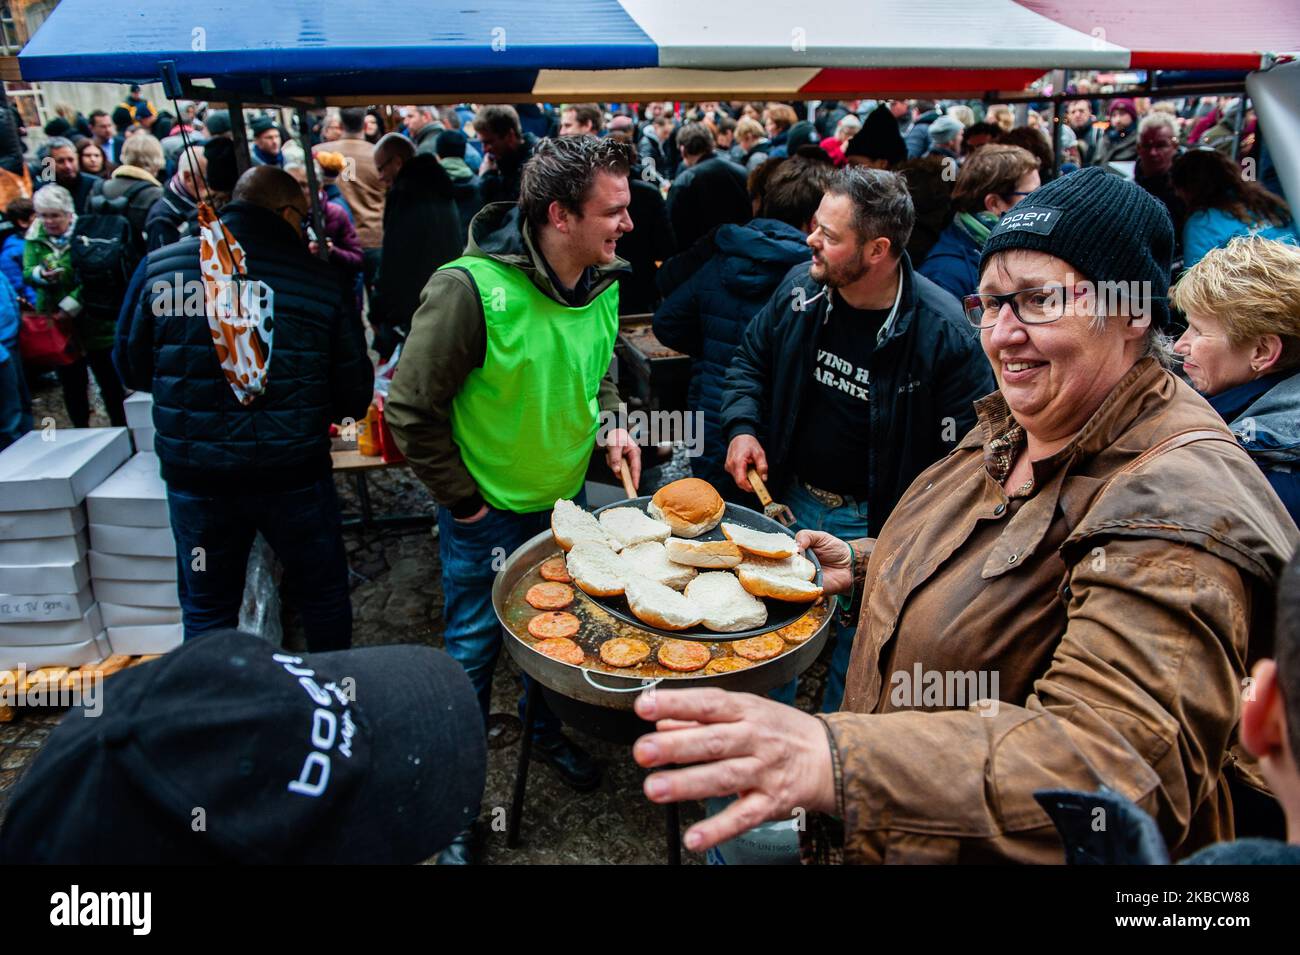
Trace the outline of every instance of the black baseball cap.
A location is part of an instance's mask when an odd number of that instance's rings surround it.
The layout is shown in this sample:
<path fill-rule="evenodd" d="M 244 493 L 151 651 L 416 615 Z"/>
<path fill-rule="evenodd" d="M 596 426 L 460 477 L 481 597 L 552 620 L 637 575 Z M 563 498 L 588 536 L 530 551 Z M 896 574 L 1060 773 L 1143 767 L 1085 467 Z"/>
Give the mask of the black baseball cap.
<path fill-rule="evenodd" d="M 418 646 L 387 646 L 312 654 L 289 654 L 252 635 L 230 630 L 195 638 L 160 659 L 104 678 L 98 718 L 73 709 L 55 730 L 15 792 L 0 837 L 0 863 L 128 864 L 245 863 L 417 863 L 443 848 L 477 816 L 487 768 L 483 721 L 470 681 L 459 664 L 440 651 Z"/>

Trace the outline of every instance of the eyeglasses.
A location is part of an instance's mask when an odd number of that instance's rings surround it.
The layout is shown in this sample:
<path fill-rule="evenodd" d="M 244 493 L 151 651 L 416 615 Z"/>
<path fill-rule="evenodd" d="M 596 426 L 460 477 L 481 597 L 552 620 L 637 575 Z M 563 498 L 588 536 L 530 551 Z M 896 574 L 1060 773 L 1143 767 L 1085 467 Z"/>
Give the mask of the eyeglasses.
<path fill-rule="evenodd" d="M 962 297 L 962 305 L 967 319 L 974 328 L 990 328 L 996 325 L 1003 305 L 1010 304 L 1014 316 L 1021 322 L 1028 325 L 1040 325 L 1055 322 L 1064 316 L 1067 295 L 1065 287 L 1060 284 L 1023 289 L 1007 293 L 974 293 Z"/>

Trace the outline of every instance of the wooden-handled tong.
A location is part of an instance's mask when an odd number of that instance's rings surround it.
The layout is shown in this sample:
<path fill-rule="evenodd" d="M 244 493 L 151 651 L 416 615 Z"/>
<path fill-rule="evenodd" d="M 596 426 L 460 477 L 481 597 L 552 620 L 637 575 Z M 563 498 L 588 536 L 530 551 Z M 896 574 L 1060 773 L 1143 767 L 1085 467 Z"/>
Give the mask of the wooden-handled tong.
<path fill-rule="evenodd" d="M 633 485 L 629 469 L 624 461 L 619 461 L 618 473 L 622 481 L 623 487 L 628 499 L 632 499 L 638 496 L 636 489 Z"/>
<path fill-rule="evenodd" d="M 765 484 L 759 476 L 756 470 L 751 468 L 747 471 L 747 476 L 756 493 L 764 507 L 764 515 L 778 522 L 787 527 L 793 526 L 796 520 L 795 516 L 786 505 L 774 502 Z"/>

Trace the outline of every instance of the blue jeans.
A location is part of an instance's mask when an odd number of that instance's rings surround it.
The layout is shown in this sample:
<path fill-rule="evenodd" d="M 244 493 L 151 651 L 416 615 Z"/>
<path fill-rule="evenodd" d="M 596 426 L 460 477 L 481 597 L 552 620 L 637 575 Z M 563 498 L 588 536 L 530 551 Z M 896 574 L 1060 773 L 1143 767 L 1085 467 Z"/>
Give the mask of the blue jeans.
<path fill-rule="evenodd" d="M 867 503 L 846 497 L 845 504 L 837 508 L 831 508 L 817 500 L 798 482 L 792 482 L 776 498 L 791 508 L 797 519 L 794 530 L 805 529 L 823 531 L 845 541 L 864 537 L 868 534 Z M 836 712 L 843 701 L 846 674 L 853 645 L 856 621 L 842 626 L 838 621 L 833 624 L 835 645 L 828 673 L 821 712 Z"/>
<path fill-rule="evenodd" d="M 538 532 L 549 530 L 551 511 L 517 513 L 489 507 L 484 517 L 470 524 L 457 522 L 445 507 L 438 510 L 439 542 L 444 598 L 445 638 L 447 652 L 464 667 L 476 691 L 484 720 L 489 716 L 493 673 L 502 645 L 501 626 L 493 607 L 491 593 L 493 582 L 506 557 Z M 533 733 L 538 736 L 559 732 L 560 722 L 540 696 L 535 703 Z M 536 692 L 530 678 L 524 675 L 525 690 L 519 704 L 521 720 L 528 693 Z"/>
<path fill-rule="evenodd" d="M 186 641 L 220 629 L 236 627 L 245 586 L 245 570 L 256 531 L 260 531 L 284 567 L 282 591 L 300 610 L 309 652 L 346 649 L 351 646 L 352 622 L 347 559 L 342 536 L 340 509 L 332 475 L 327 475 L 314 484 L 290 491 L 213 496 L 168 488 L 168 506 L 177 549 L 178 585 Z M 194 547 L 204 549 L 197 557 Z"/>

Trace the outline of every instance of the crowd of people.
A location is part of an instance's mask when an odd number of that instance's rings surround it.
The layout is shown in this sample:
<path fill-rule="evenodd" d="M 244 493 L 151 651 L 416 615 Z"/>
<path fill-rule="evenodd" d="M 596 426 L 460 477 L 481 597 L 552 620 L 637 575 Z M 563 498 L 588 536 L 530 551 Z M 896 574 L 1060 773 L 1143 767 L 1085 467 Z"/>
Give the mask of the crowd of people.
<path fill-rule="evenodd" d="M 544 528 L 556 499 L 582 501 L 592 454 L 639 485 L 643 435 L 597 427 L 623 400 L 609 373 L 621 314 L 651 314 L 656 337 L 692 359 L 689 403 L 704 419 L 703 452 L 691 467 L 730 500 L 753 505 L 752 470 L 797 514 L 800 544 L 818 554 L 837 614 L 821 715 L 793 709 L 793 684 L 763 700 L 715 691 L 658 694 L 637 704 L 645 719 L 670 721 L 636 747 L 644 766 L 704 764 L 650 775 L 646 793 L 656 801 L 748 794 L 688 833 L 688 848 L 703 848 L 801 805 L 839 818 L 847 860 L 1054 861 L 1062 842 L 1033 796 L 1040 789 L 1112 787 L 1150 814 L 1177 857 L 1243 832 L 1278 833 L 1281 794 L 1296 834 L 1295 721 L 1296 599 L 1277 589 L 1300 534 L 1300 244 L 1258 121 L 1238 100 L 1070 100 L 1060 127 L 1032 108 L 954 102 L 697 103 L 413 106 L 322 111 L 307 131 L 282 127 L 274 115 L 242 116 L 251 152 L 237 158 L 230 114 L 191 103 L 171 117 L 132 91 L 118 111 L 53 122 L 41 154 L 4 165 L 7 202 L 0 340 L 1 429 L 9 442 L 31 425 L 17 331 L 23 309 L 64 337 L 56 369 L 74 425 L 88 423 L 90 373 L 115 424 L 128 388 L 153 392 L 156 450 L 167 485 L 186 641 L 235 626 L 248 550 L 260 530 L 284 564 L 284 593 L 301 607 L 309 651 L 351 646 L 347 567 L 329 454 L 329 425 L 367 416 L 378 365 L 389 370 L 384 425 L 436 502 L 447 650 L 466 672 L 485 722 L 502 638 L 490 595 L 498 560 Z M 1001 674 L 995 714 L 899 699 L 883 681 L 910 668 Z M 580 792 L 600 784 L 599 766 L 535 700 L 534 751 Z M 1277 642 L 1268 714 L 1241 728 L 1240 685 Z M 481 835 L 472 822 L 443 851 L 444 862 L 473 861 Z M 87 255 L 76 235 L 110 245 L 116 257 Z"/>

